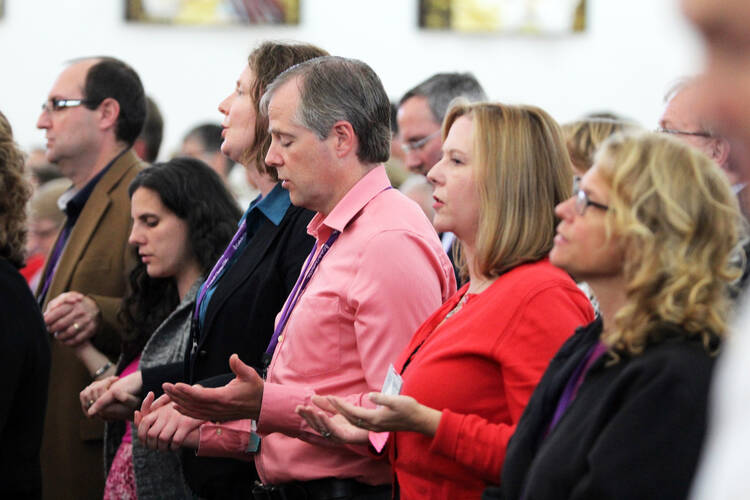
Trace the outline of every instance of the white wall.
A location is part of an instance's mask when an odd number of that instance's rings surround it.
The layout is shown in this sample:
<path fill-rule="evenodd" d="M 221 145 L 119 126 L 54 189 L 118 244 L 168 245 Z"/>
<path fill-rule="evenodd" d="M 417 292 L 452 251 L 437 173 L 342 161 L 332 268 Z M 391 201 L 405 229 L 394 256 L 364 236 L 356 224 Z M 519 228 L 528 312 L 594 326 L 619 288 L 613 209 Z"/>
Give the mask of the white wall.
<path fill-rule="evenodd" d="M 389 94 L 395 98 L 435 71 L 473 71 L 494 100 L 540 105 L 562 122 L 589 111 L 607 109 L 627 115 L 652 128 L 656 124 L 665 90 L 677 77 L 698 70 L 701 58 L 700 42 L 680 14 L 678 0 L 589 0 L 589 28 L 585 34 L 535 38 L 497 35 L 473 35 L 420 31 L 417 26 L 417 0 L 302 0 L 301 24 L 297 27 L 269 28 L 226 27 L 216 28 L 178 27 L 125 24 L 123 0 L 5 0 L 6 14 L 0 23 L 0 109 L 9 117 L 21 147 L 44 144 L 43 132 L 34 128 L 40 107 L 65 60 L 86 55 L 113 55 L 130 63 L 140 74 L 148 93 L 156 99 L 165 117 L 165 137 L 160 157 L 165 158 L 177 147 L 184 132 L 200 120 L 222 120 L 216 108 L 219 101 L 230 92 L 251 48 L 263 39 L 290 39 L 314 42 L 334 54 L 362 59 L 371 65 L 381 77 Z"/>

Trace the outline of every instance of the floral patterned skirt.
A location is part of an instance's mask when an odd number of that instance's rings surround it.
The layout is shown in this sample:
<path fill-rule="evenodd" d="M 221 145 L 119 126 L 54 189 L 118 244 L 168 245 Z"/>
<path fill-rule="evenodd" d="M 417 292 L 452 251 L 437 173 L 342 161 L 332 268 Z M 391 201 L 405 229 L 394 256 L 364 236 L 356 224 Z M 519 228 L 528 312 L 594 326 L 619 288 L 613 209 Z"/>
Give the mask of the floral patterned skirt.
<path fill-rule="evenodd" d="M 137 500 L 137 495 L 134 474 L 132 454 L 132 443 L 123 443 L 120 444 L 116 453 L 106 480 L 103 498 L 105 500 Z"/>

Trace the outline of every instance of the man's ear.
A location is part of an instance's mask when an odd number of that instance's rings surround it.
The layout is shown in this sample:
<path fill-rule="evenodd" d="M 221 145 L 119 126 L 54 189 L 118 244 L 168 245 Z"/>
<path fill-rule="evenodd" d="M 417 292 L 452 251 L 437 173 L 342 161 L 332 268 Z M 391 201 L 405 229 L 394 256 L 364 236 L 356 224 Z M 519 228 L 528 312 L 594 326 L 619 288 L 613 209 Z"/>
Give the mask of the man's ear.
<path fill-rule="evenodd" d="M 334 151 L 336 152 L 337 157 L 342 158 L 355 151 L 358 146 L 358 140 L 352 126 L 349 122 L 341 120 L 335 123 L 332 128 L 329 138 L 333 140 Z"/>
<path fill-rule="evenodd" d="M 729 142 L 725 139 L 720 137 L 716 137 L 712 139 L 711 152 L 711 157 L 718 165 L 722 166 L 726 164 L 728 160 L 731 148 Z"/>
<path fill-rule="evenodd" d="M 100 129 L 105 130 L 116 127 L 117 122 L 120 112 L 120 106 L 118 101 L 113 98 L 105 98 L 100 104 L 98 110 L 100 114 Z"/>

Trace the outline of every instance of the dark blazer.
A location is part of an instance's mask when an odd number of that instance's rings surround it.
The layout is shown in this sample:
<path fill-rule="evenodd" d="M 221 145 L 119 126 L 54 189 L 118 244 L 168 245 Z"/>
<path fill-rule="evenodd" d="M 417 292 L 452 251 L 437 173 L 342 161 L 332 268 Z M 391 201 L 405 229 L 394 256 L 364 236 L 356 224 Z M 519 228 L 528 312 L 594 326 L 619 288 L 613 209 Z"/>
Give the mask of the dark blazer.
<path fill-rule="evenodd" d="M 48 302 L 63 292 L 77 291 L 91 297 L 100 309 L 102 317 L 102 328 L 92 340 L 93 344 L 111 359 L 117 359 L 121 342 L 122 328 L 116 317 L 126 290 L 128 273 L 134 264 L 134 255 L 127 243 L 131 225 L 128 185 L 144 165 L 131 149 L 116 160 L 97 183 L 74 226 L 51 283 L 42 310 L 46 308 Z M 42 467 L 44 471 L 44 498 L 100 499 L 103 493 L 104 475 L 102 468 L 102 439 L 104 428 L 102 420 L 85 418 L 80 406 L 79 392 L 91 382 L 90 374 L 71 349 L 55 341 L 50 349 L 52 362 L 49 395 L 42 449 Z"/>
<path fill-rule="evenodd" d="M 3 388 L 0 392 L 0 481 L 4 498 L 15 498 L 32 499 L 41 498 L 42 486 L 40 451 L 49 378 L 50 360 L 49 342 L 41 312 L 25 280 L 7 260 L 0 258 L 0 376 L 3 381 Z"/>
<path fill-rule="evenodd" d="M 593 363 L 572 403 L 546 438 L 542 438 L 554 413 L 561 394 L 571 375 L 601 334 L 601 321 L 597 321 L 578 330 L 553 359 L 533 395 L 508 446 L 499 489 L 488 489 L 482 498 L 525 499 L 685 499 L 697 464 L 706 426 L 707 397 L 714 359 L 706 350 L 699 339 L 687 339 L 684 332 L 674 325 L 663 325 L 658 332 L 662 340 L 648 345 L 641 356 L 623 356 L 619 362 L 606 366 L 611 357 L 606 354 Z"/>
<path fill-rule="evenodd" d="M 185 365 L 173 364 L 142 371 L 144 395 L 149 391 L 161 393 L 161 383 L 167 381 L 184 381 L 213 387 L 227 384 L 233 377 L 228 362 L 230 355 L 236 352 L 242 360 L 260 370 L 262 366 L 262 358 L 274 329 L 274 320 L 292 289 L 315 240 L 307 234 L 306 227 L 314 213 L 301 208 L 290 206 L 278 227 L 265 218 L 237 260 L 219 282 L 207 309 L 203 330 L 199 331 L 194 355 L 187 354 Z M 193 450 L 183 452 L 183 465 L 185 476 L 196 494 L 206 498 L 249 498 L 253 480 L 257 477 L 252 464 L 232 459 L 196 457 Z"/>

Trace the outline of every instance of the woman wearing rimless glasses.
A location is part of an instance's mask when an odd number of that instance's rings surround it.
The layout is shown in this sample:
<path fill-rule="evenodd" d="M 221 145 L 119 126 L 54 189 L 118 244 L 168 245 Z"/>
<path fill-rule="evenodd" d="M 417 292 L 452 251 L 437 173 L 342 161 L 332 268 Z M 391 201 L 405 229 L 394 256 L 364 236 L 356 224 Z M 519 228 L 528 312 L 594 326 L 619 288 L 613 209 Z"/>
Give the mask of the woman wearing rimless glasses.
<path fill-rule="evenodd" d="M 725 319 L 729 308 L 728 285 L 738 272 L 729 259 L 739 237 L 741 216 L 727 180 L 708 158 L 671 138 L 652 134 L 616 136 L 604 143 L 593 168 L 583 176 L 578 193 L 556 207 L 561 220 L 550 256 L 551 262 L 590 284 L 599 300 L 601 316 L 570 338 L 555 356 L 534 393 L 509 444 L 499 490 L 485 492 L 485 498 L 522 499 L 562 499 L 605 498 L 609 499 L 686 498 L 705 431 L 707 396 L 715 352 L 726 329 Z"/>

